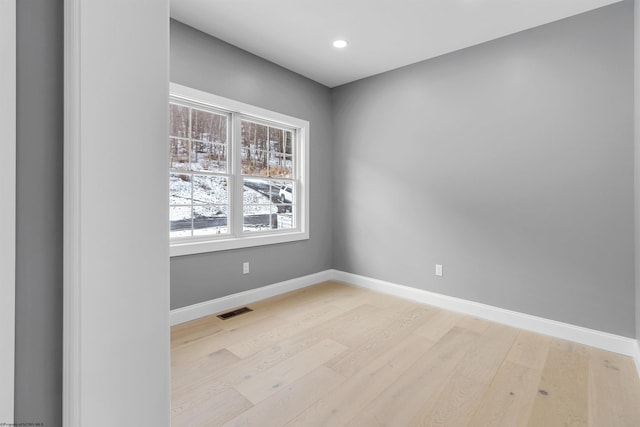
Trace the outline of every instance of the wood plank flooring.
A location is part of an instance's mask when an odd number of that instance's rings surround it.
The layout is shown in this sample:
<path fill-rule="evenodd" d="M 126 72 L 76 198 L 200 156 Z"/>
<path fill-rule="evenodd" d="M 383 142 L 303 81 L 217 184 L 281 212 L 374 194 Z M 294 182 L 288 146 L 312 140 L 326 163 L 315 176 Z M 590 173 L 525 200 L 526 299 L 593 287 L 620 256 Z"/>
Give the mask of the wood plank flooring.
<path fill-rule="evenodd" d="M 524 331 L 424 305 L 332 282 L 327 282 L 249 305 L 254 311 L 226 320 L 211 316 L 172 327 L 172 427 L 220 426 L 436 426 L 592 426 L 597 427 L 640 426 L 640 384 L 633 360 L 628 357 Z"/>

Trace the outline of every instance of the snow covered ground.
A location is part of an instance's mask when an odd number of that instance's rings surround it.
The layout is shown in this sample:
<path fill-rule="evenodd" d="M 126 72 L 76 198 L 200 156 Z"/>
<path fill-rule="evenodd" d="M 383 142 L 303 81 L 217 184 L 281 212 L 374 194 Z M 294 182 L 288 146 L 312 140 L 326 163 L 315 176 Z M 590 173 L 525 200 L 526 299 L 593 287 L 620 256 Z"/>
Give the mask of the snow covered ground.
<path fill-rule="evenodd" d="M 222 177 L 199 175 L 193 175 L 193 191 L 194 215 L 210 217 L 214 215 L 216 210 L 221 210 L 220 215 L 226 215 L 223 208 L 227 206 L 229 202 L 227 179 Z M 191 177 L 187 174 L 170 174 L 170 206 L 178 205 L 189 206 L 192 195 Z M 267 214 L 272 213 L 271 200 L 266 196 L 255 190 L 245 186 L 243 195 L 245 215 Z M 191 218 L 190 212 L 187 217 L 177 214 L 171 217 L 172 221 Z M 181 210 L 185 215 L 187 210 Z"/>
<path fill-rule="evenodd" d="M 223 177 L 206 175 L 171 173 L 170 178 L 170 220 L 172 224 L 171 237 L 182 237 L 191 236 L 191 222 L 193 218 L 194 235 L 228 234 L 229 230 L 227 226 L 227 219 L 229 215 L 229 192 L 227 178 Z M 260 231 L 274 228 L 268 222 L 273 221 L 278 223 L 278 228 L 289 228 L 293 226 L 291 213 L 278 213 L 278 206 L 265 193 L 277 194 L 278 190 L 284 183 L 271 181 L 271 188 L 268 180 L 251 179 L 250 186 L 244 186 L 243 197 L 243 214 L 245 218 L 244 231 Z M 193 214 L 191 203 L 193 198 Z"/>

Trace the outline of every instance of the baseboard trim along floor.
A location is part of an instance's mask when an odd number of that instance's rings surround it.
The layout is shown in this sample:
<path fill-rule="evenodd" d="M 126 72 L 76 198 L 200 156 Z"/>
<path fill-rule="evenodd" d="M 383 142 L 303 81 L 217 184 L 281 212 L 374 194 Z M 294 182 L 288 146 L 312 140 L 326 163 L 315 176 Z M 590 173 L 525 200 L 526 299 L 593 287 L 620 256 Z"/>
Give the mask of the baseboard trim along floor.
<path fill-rule="evenodd" d="M 286 281 L 173 310 L 170 315 L 172 326 L 202 317 L 215 314 L 288 292 L 330 280 L 426 304 L 526 330 L 633 357 L 640 376 L 640 350 L 637 340 L 613 334 L 504 309 L 497 307 L 448 296 L 337 270 L 328 270 Z"/>
<path fill-rule="evenodd" d="M 214 314 L 216 314 L 249 304 L 258 301 L 330 280 L 332 280 L 332 270 L 327 270 L 321 272 L 254 289 L 211 300 L 177 309 L 171 310 L 170 315 L 170 322 L 171 326 Z"/>

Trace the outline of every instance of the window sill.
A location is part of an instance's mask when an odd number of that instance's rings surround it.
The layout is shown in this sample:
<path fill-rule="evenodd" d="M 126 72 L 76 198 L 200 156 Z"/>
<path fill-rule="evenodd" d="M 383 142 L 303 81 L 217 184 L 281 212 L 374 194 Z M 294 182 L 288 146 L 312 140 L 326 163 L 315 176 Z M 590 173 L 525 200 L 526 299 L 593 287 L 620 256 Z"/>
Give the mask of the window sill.
<path fill-rule="evenodd" d="M 170 245 L 170 256 L 174 257 L 197 254 L 244 248 L 305 240 L 309 239 L 308 232 L 290 232 L 279 234 L 266 234 L 237 238 L 232 237 L 225 239 L 208 240 L 200 241 L 172 242 Z"/>

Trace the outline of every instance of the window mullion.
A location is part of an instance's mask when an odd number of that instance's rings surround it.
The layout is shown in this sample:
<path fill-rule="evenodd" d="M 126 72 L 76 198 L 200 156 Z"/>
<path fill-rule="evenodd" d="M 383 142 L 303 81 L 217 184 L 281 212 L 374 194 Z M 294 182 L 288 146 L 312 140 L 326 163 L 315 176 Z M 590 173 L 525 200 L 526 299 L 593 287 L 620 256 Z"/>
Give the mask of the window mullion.
<path fill-rule="evenodd" d="M 194 177 L 192 169 L 192 114 L 193 110 L 190 106 L 188 109 L 189 114 L 188 121 L 188 126 L 187 135 L 188 137 L 187 152 L 188 172 L 189 170 L 191 196 L 190 198 L 191 220 L 191 237 L 194 237 L 195 217 L 194 219 L 195 212 L 193 204 L 193 193 Z"/>

